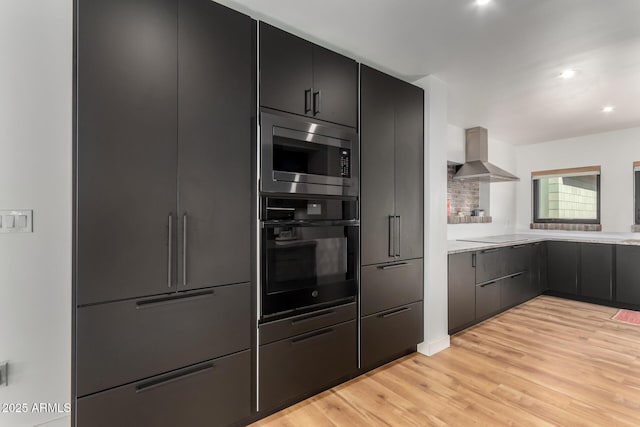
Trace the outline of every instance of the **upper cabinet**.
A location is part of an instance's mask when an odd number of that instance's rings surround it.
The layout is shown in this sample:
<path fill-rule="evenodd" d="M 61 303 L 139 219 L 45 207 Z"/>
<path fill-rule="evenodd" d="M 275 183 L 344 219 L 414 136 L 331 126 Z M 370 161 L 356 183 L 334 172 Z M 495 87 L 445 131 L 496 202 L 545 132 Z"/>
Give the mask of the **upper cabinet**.
<path fill-rule="evenodd" d="M 361 264 L 368 265 L 399 260 L 415 259 L 423 257 L 423 192 L 424 90 L 362 65 L 361 72 L 361 235 Z"/>
<path fill-rule="evenodd" d="M 260 22 L 260 104 L 266 107 L 352 127 L 357 127 L 358 68 L 355 61 L 267 24 Z"/>

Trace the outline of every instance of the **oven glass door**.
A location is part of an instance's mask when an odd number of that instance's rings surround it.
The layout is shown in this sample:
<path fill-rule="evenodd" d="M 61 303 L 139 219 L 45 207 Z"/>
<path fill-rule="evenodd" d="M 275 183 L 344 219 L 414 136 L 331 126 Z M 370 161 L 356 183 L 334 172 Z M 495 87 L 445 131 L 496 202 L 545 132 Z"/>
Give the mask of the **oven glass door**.
<path fill-rule="evenodd" d="M 350 297 L 356 294 L 358 226 L 318 225 L 277 225 L 271 224 L 265 226 L 263 232 L 263 281 L 262 302 L 263 316 L 292 311 Z"/>

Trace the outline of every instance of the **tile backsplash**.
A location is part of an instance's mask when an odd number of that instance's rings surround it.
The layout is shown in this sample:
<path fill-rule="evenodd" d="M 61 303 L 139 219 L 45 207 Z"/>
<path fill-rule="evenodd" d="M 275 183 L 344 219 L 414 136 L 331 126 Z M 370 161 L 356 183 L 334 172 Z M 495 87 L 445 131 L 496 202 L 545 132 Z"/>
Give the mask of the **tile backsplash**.
<path fill-rule="evenodd" d="M 452 179 L 456 172 L 456 166 L 449 165 L 447 168 L 448 175 L 447 192 L 447 197 L 450 207 L 449 216 L 457 215 L 459 212 L 463 212 L 465 216 L 471 215 L 471 210 L 479 208 L 479 199 L 480 195 L 479 186 L 479 181 L 473 180 L 458 181 Z"/>

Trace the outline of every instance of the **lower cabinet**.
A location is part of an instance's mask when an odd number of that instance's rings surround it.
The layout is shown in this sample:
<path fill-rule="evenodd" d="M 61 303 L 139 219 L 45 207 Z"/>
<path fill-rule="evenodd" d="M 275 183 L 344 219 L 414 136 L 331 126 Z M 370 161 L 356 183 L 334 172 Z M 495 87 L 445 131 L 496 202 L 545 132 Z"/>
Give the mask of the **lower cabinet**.
<path fill-rule="evenodd" d="M 640 247 L 628 245 L 617 245 L 616 250 L 616 301 L 621 303 L 640 306 Z"/>
<path fill-rule="evenodd" d="M 423 311 L 422 307 L 423 291 L 423 259 L 412 259 L 391 263 L 361 267 L 361 303 L 360 366 L 362 371 L 372 369 L 411 349 L 415 350 L 417 344 L 423 341 Z"/>
<path fill-rule="evenodd" d="M 578 258 L 579 254 L 578 247 L 578 243 L 573 242 L 551 241 L 547 243 L 547 263 L 548 285 L 549 290 L 567 294 L 577 294 L 578 288 Z"/>
<path fill-rule="evenodd" d="M 538 283 L 530 277 L 533 275 L 531 271 L 525 271 L 504 279 L 502 280 L 500 289 L 501 293 L 501 308 L 506 309 L 522 303 L 538 295 L 539 294 Z"/>
<path fill-rule="evenodd" d="M 259 411 L 266 412 L 283 406 L 316 393 L 342 379 L 353 375 L 357 369 L 357 326 L 355 320 L 345 322 L 273 342 L 260 346 L 259 355 Z"/>
<path fill-rule="evenodd" d="M 482 320 L 499 312 L 501 308 L 501 289 L 503 284 L 503 280 L 497 280 L 475 286 L 476 288 L 476 320 Z"/>
<path fill-rule="evenodd" d="M 580 260 L 579 291 L 581 296 L 606 300 L 612 300 L 613 284 L 613 245 L 603 244 L 594 244 L 580 243 Z"/>
<path fill-rule="evenodd" d="M 164 427 L 186 426 L 193 427 L 209 427 L 230 425 L 249 417 L 251 413 L 251 352 L 247 350 L 239 353 L 206 362 L 78 399 L 76 411 L 78 427 L 139 427 L 143 426 Z"/>
<path fill-rule="evenodd" d="M 476 255 L 473 251 L 464 253 L 448 255 L 448 325 L 449 333 L 454 333 L 463 328 L 474 323 L 476 318 L 475 259 Z"/>
<path fill-rule="evenodd" d="M 422 301 L 398 307 L 362 318 L 361 325 L 361 367 L 367 369 L 389 360 L 405 351 L 412 349 L 419 343 L 423 341 L 423 303 Z"/>

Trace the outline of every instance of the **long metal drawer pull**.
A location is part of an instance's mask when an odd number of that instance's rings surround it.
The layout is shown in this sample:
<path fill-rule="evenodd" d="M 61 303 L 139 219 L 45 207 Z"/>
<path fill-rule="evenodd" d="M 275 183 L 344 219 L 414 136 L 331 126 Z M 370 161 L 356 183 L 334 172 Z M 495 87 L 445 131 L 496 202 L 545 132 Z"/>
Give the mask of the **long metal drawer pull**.
<path fill-rule="evenodd" d="M 406 262 L 402 262 L 402 263 L 393 264 L 381 266 L 376 267 L 381 270 L 387 270 L 392 269 L 405 267 L 410 265 L 410 264 Z"/>
<path fill-rule="evenodd" d="M 389 222 L 389 238 L 388 253 L 389 257 L 394 257 L 395 255 L 395 216 L 391 214 L 388 218 Z"/>
<path fill-rule="evenodd" d="M 497 252 L 500 249 L 496 248 L 494 249 L 489 249 L 481 251 L 482 254 Z"/>
<path fill-rule="evenodd" d="M 168 248 L 167 265 L 168 263 L 167 272 L 167 284 L 170 289 L 172 286 L 172 257 L 173 259 L 172 250 L 173 244 L 172 239 L 173 235 L 172 226 L 173 222 L 171 213 L 168 218 Z"/>
<path fill-rule="evenodd" d="M 401 252 L 400 254 L 401 238 L 401 217 L 400 215 L 396 215 L 397 225 L 397 232 L 396 236 L 397 246 L 397 250 L 395 251 L 395 255 L 400 258 Z"/>
<path fill-rule="evenodd" d="M 328 334 L 334 333 L 336 329 L 330 328 L 329 329 L 325 329 L 311 335 L 304 336 L 299 338 L 295 338 L 291 340 L 291 344 L 294 345 L 300 344 L 304 342 L 308 342 Z"/>
<path fill-rule="evenodd" d="M 479 286 L 482 288 L 492 285 L 498 282 L 496 281 L 493 281 L 485 283 Z"/>
<path fill-rule="evenodd" d="M 147 382 L 143 384 L 136 386 L 136 393 L 144 392 L 163 386 L 201 374 L 214 368 L 214 363 L 208 363 L 208 364 L 191 369 L 185 372 L 185 371 L 163 378 Z"/>
<path fill-rule="evenodd" d="M 303 323 L 320 318 L 324 317 L 329 316 L 335 313 L 335 311 L 333 310 L 328 310 L 328 311 L 317 313 L 312 314 L 301 318 L 295 319 L 291 321 L 291 325 L 297 325 Z"/>
<path fill-rule="evenodd" d="M 184 213 L 183 218 L 183 246 L 182 269 L 183 275 L 182 279 L 183 283 L 183 286 L 187 286 L 187 242 L 188 244 L 187 235 L 187 213 Z"/>
<path fill-rule="evenodd" d="M 168 297 L 156 298 L 148 300 L 140 301 L 136 303 L 136 309 L 154 308 L 175 303 L 186 302 L 190 302 L 195 300 L 202 299 L 210 297 L 214 295 L 214 290 L 205 291 L 192 294 L 172 296 Z"/>
<path fill-rule="evenodd" d="M 517 245 L 510 247 L 513 249 L 518 249 L 523 248 L 529 245 L 523 244 L 519 245 Z"/>
<path fill-rule="evenodd" d="M 390 312 L 382 314 L 379 315 L 380 318 L 386 318 L 398 315 L 411 310 L 411 307 L 405 307 L 391 312 Z"/>
<path fill-rule="evenodd" d="M 522 272 L 509 276 L 513 279 L 517 278 L 523 275 L 524 273 L 525 272 Z"/>

